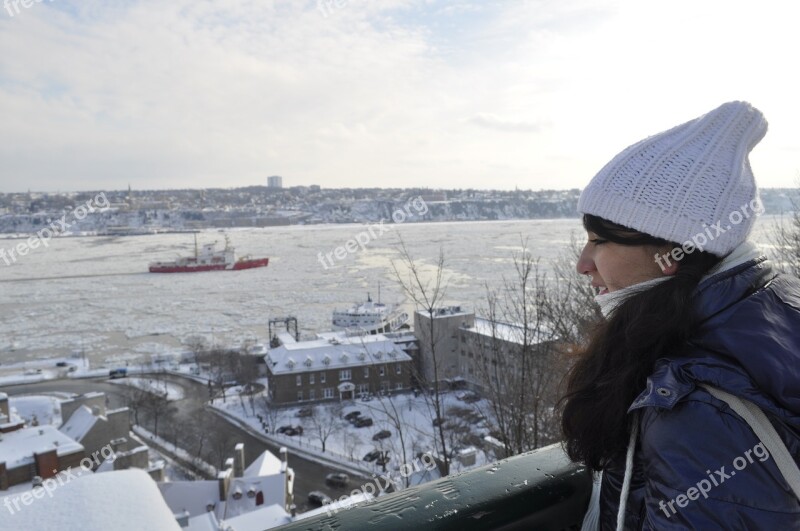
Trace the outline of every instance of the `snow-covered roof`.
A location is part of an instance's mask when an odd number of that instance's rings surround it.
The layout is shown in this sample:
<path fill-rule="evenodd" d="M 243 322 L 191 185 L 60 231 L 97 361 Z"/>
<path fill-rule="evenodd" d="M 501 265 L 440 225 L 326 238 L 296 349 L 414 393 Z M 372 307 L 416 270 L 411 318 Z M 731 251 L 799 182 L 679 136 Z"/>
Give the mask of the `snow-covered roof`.
<path fill-rule="evenodd" d="M 190 517 L 188 523 L 188 527 L 184 527 L 182 531 L 220 531 L 220 525 L 213 512 L 208 512 L 194 517 Z"/>
<path fill-rule="evenodd" d="M 524 344 L 524 327 L 518 324 L 499 322 L 493 323 L 491 320 L 475 316 L 474 326 L 464 328 L 462 329 L 486 337 L 493 337 L 509 343 Z M 545 335 L 545 338 L 537 337 L 535 325 L 529 325 L 528 334 L 529 335 L 528 344 L 534 344 L 545 341 L 555 339 L 550 331 L 547 327 L 543 327 L 539 335 Z"/>
<path fill-rule="evenodd" d="M 318 339 L 282 345 L 269 351 L 266 358 L 268 368 L 274 374 L 282 374 L 315 371 L 372 365 L 390 362 L 404 362 L 412 360 L 397 344 L 381 335 L 372 335 L 357 337 L 350 337 L 336 335 L 329 338 L 323 337 Z"/>
<path fill-rule="evenodd" d="M 158 487 L 166 503 L 174 513 L 178 514 L 188 511 L 190 515 L 195 516 L 205 513 L 208 505 L 219 506 L 219 483 L 215 480 L 200 481 L 179 481 L 158 483 Z"/>
<path fill-rule="evenodd" d="M 0 435 L 0 458 L 6 462 L 7 468 L 11 469 L 34 462 L 34 453 L 43 453 L 57 448 L 57 455 L 62 456 L 83 451 L 84 447 L 79 443 L 50 425 L 26 428 Z"/>
<path fill-rule="evenodd" d="M 449 306 L 447 307 L 433 308 L 433 318 L 439 318 L 450 317 L 460 315 L 471 315 L 473 312 L 461 306 Z M 415 311 L 423 317 L 430 318 L 431 313 L 426 310 L 419 310 Z"/>
<path fill-rule="evenodd" d="M 235 517 L 224 520 L 222 528 L 234 531 L 261 531 L 292 522 L 291 516 L 279 504 L 273 504 Z"/>
<path fill-rule="evenodd" d="M 72 415 L 61 427 L 59 431 L 69 436 L 77 441 L 81 441 L 97 422 L 98 418 L 94 415 L 89 407 L 82 405 Z"/>
<path fill-rule="evenodd" d="M 44 496 L 35 500 L 28 506 L 20 504 L 20 509 L 8 518 L 13 521 L 13 530 L 62 531 L 66 529 L 79 529 L 83 531 L 138 531 L 144 529 L 163 531 L 181 531 L 180 527 L 161 496 L 155 483 L 143 470 L 130 469 L 101 474 L 87 474 L 72 480 L 66 481 L 49 492 L 50 496 Z"/>
<path fill-rule="evenodd" d="M 225 515 L 229 518 L 250 512 L 256 509 L 256 494 L 261 491 L 265 505 L 276 504 L 284 505 L 285 501 L 285 478 L 283 474 L 255 477 L 232 478 L 229 487 L 227 499 L 222 503 L 219 499 L 219 482 L 214 480 L 163 482 L 158 484 L 161 494 L 173 513 L 180 514 L 187 510 L 191 517 L 199 516 L 208 511 L 208 506 L 213 506 L 213 510 L 219 518 Z"/>
<path fill-rule="evenodd" d="M 255 460 L 244 470 L 244 478 L 251 477 L 269 476 L 272 475 L 281 474 L 283 470 L 283 462 L 269 451 L 265 451 Z"/>

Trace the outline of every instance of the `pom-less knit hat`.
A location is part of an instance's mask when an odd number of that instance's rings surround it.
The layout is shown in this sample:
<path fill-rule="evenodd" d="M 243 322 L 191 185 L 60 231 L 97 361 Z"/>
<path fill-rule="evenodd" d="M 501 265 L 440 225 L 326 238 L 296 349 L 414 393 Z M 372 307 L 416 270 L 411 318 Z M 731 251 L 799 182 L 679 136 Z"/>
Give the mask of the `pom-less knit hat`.
<path fill-rule="evenodd" d="M 680 244 L 691 241 L 705 243 L 696 247 L 719 256 L 725 256 L 746 239 L 761 208 L 748 154 L 767 132 L 767 123 L 762 113 L 746 102 L 728 102 L 698 118 L 643 140 L 625 149 L 600 170 L 580 196 L 578 210 L 636 230 Z"/>

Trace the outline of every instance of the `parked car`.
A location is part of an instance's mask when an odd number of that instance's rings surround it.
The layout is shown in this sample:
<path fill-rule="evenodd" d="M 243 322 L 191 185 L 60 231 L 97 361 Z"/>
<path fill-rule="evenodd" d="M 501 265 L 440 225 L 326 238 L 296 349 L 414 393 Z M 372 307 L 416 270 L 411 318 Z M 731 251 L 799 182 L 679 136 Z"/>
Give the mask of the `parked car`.
<path fill-rule="evenodd" d="M 325 480 L 326 484 L 336 487 L 346 487 L 349 482 L 349 476 L 346 474 L 340 472 L 338 473 L 331 473 L 326 476 Z"/>
<path fill-rule="evenodd" d="M 465 393 L 460 393 L 456 395 L 458 399 L 463 401 L 467 403 L 473 403 L 478 401 L 481 399 L 480 395 L 474 392 L 463 392 Z"/>
<path fill-rule="evenodd" d="M 309 417 L 313 416 L 313 409 L 310 407 L 306 407 L 299 409 L 296 414 L 296 416 L 302 418 Z"/>
<path fill-rule="evenodd" d="M 391 432 L 388 430 L 382 430 L 378 432 L 372 437 L 373 441 L 377 441 L 391 437 Z"/>
<path fill-rule="evenodd" d="M 127 376 L 127 369 L 125 368 L 120 368 L 116 369 L 113 369 L 109 371 L 109 375 L 110 379 L 123 378 Z"/>
<path fill-rule="evenodd" d="M 365 402 L 368 402 L 373 400 L 373 398 L 372 394 L 364 393 L 363 392 L 360 396 L 360 399 Z"/>
<path fill-rule="evenodd" d="M 367 417 L 358 417 L 353 423 L 354 426 L 358 428 L 364 427 L 368 427 L 373 425 L 373 421 L 371 418 Z"/>
<path fill-rule="evenodd" d="M 56 363 L 57 368 L 58 367 L 67 367 L 68 365 L 69 364 L 65 361 L 60 361 Z"/>
<path fill-rule="evenodd" d="M 381 452 L 377 450 L 375 450 L 366 454 L 363 459 L 365 461 L 370 462 L 378 460 L 381 456 Z"/>
<path fill-rule="evenodd" d="M 311 491 L 308 495 L 308 500 L 310 504 L 319 506 L 326 505 L 332 503 L 331 498 L 324 493 L 320 491 Z"/>
<path fill-rule="evenodd" d="M 353 411 L 351 412 L 346 414 L 343 418 L 348 421 L 352 423 L 353 422 L 361 415 L 360 411 Z"/>
<path fill-rule="evenodd" d="M 287 425 L 283 425 L 285 426 L 281 426 L 277 429 L 277 433 L 282 434 L 286 433 L 288 430 L 292 430 L 293 428 L 294 427 Z"/>

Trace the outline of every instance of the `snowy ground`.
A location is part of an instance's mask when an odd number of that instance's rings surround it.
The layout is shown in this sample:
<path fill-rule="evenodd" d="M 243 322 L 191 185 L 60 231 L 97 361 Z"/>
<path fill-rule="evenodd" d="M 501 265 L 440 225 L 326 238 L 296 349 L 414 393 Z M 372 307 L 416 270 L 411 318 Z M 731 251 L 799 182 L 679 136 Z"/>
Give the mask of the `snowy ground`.
<path fill-rule="evenodd" d="M 135 387 L 151 393 L 164 396 L 171 401 L 184 399 L 184 390 L 178 385 L 162 380 L 154 378 L 140 377 L 126 377 L 119 379 L 109 380 L 110 383 L 121 384 Z"/>
<path fill-rule="evenodd" d="M 254 397 L 252 407 L 248 396 L 235 395 L 239 388 L 232 388 L 225 403 L 219 398 L 214 400 L 213 407 L 221 409 L 245 422 L 260 432 L 264 433 L 258 414 L 274 429 L 266 435 L 281 444 L 291 447 L 322 450 L 320 430 L 330 433 L 326 441 L 325 454 L 345 460 L 362 467 L 367 464 L 375 473 L 383 470 L 377 463 L 368 464 L 363 459 L 366 454 L 375 450 L 390 452 L 391 460 L 386 470 L 398 470 L 403 463 L 412 463 L 420 452 L 438 454 L 434 440 L 436 433 L 433 424 L 433 411 L 422 396 L 415 397 L 412 393 L 399 394 L 386 398 L 375 398 L 368 402 L 357 400 L 304 407 L 314 407 L 316 417 L 299 418 L 296 414 L 302 407 L 295 407 L 270 410 L 264 406 L 263 394 Z M 486 400 L 468 404 L 458 399 L 456 393 L 444 393 L 443 398 L 445 418 L 453 417 L 458 412 L 471 412 L 472 420 L 476 420 L 479 410 L 488 410 Z M 341 417 L 353 411 L 359 411 L 362 417 L 372 417 L 373 426 L 356 428 Z M 484 420 L 472 423 L 465 419 L 461 424 L 478 440 L 488 433 Z M 291 436 L 275 433 L 275 429 L 282 426 L 303 426 L 303 435 Z M 475 467 L 495 460 L 493 455 L 478 448 Z M 393 419 L 398 419 L 403 429 L 405 448 L 405 460 L 403 456 L 401 441 Z M 382 430 L 389 430 L 391 437 L 378 441 L 373 441 L 373 435 Z M 452 464 L 452 471 L 457 472 L 467 468 L 456 459 Z M 462 447 L 461 441 L 448 441 L 449 448 Z"/>

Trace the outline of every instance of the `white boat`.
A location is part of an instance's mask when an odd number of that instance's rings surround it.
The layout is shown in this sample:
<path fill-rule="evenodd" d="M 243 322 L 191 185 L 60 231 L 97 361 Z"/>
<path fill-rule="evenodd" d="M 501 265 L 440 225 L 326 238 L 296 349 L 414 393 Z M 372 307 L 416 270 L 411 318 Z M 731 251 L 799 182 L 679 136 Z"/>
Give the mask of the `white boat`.
<path fill-rule="evenodd" d="M 333 312 L 332 323 L 335 330 L 350 330 L 375 334 L 395 331 L 408 321 L 409 317 L 407 313 L 395 310 L 393 306 L 373 301 L 368 293 L 367 302 L 356 303 L 347 310 Z"/>

